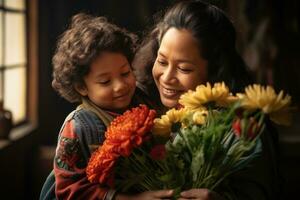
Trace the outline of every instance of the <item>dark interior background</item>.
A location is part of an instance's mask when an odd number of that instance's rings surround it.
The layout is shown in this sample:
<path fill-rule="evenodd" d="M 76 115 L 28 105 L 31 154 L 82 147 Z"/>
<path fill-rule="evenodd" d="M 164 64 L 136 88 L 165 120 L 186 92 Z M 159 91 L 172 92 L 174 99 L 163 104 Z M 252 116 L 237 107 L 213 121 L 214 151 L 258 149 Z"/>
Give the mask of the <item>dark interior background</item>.
<path fill-rule="evenodd" d="M 71 16 L 79 12 L 85 12 L 96 15 L 104 15 L 113 22 L 141 36 L 144 31 L 152 25 L 153 21 L 152 17 L 154 13 L 169 6 L 174 1 L 170 0 L 53 0 L 38 1 L 38 8 L 39 60 L 38 123 L 35 140 L 31 143 L 25 158 L 17 164 L 16 170 L 22 170 L 21 177 L 9 178 L 10 174 L 4 177 L 5 182 L 0 181 L 1 189 L 3 184 L 12 185 L 11 189 L 3 190 L 5 198 L 9 193 L 11 199 L 37 199 L 42 185 L 52 166 L 52 161 L 59 129 L 67 114 L 77 106 L 69 103 L 57 95 L 51 87 L 52 73 L 51 61 L 58 37 L 68 26 Z M 224 9 L 231 17 L 236 27 L 238 34 L 238 48 L 253 72 L 256 76 L 257 82 L 267 84 L 273 84 L 275 88 L 283 89 L 292 95 L 294 104 L 300 107 L 300 26 L 300 4 L 298 0 L 211 0 L 211 2 Z M 285 181 L 285 199 L 290 199 L 293 195 L 297 195 L 300 188 L 300 132 L 299 126 L 300 118 L 298 109 L 295 113 L 293 126 L 286 128 L 279 128 L 282 170 Z M 12 160 L 10 153 L 4 155 L 8 160 Z M 20 142 L 19 146 L 25 144 Z"/>

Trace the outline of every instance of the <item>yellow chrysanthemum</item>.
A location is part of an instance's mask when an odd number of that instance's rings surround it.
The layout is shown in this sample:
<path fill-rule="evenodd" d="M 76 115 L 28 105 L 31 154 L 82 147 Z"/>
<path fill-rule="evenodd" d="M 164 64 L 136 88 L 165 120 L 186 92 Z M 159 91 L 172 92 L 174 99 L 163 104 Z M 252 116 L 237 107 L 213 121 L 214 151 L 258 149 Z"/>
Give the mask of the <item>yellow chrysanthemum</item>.
<path fill-rule="evenodd" d="M 205 87 L 205 85 L 200 85 L 196 87 L 196 91 L 189 91 L 181 96 L 179 100 L 179 103 L 189 109 L 200 109 L 204 107 L 204 104 L 211 102 L 215 102 L 217 105 L 222 106 L 226 106 L 236 100 L 237 99 L 233 96 L 232 96 L 224 82 L 220 83 L 215 83 L 213 89 L 210 84 L 211 83 L 207 83 Z"/>
<path fill-rule="evenodd" d="M 169 110 L 167 113 L 160 118 L 156 118 L 154 121 L 154 125 L 152 130 L 153 134 L 159 136 L 167 137 L 169 136 L 171 132 L 171 128 L 172 124 L 179 122 L 182 122 L 185 117 L 188 113 L 189 112 L 187 109 L 183 108 L 179 110 L 173 109 Z"/>
<path fill-rule="evenodd" d="M 200 125 L 204 124 L 206 122 L 207 114 L 208 116 L 208 111 L 204 110 L 198 110 L 194 112 L 192 118 L 194 123 Z"/>
<path fill-rule="evenodd" d="M 290 111 L 291 97 L 288 95 L 284 95 L 283 91 L 280 91 L 278 95 L 276 93 L 274 89 L 270 86 L 263 87 L 263 86 L 256 84 L 248 86 L 245 90 L 245 94 L 237 94 L 238 97 L 241 98 L 242 102 L 242 106 L 246 109 L 251 110 L 261 109 L 263 113 L 268 114 L 269 114 L 271 120 L 279 124 L 288 125 L 290 122 Z"/>

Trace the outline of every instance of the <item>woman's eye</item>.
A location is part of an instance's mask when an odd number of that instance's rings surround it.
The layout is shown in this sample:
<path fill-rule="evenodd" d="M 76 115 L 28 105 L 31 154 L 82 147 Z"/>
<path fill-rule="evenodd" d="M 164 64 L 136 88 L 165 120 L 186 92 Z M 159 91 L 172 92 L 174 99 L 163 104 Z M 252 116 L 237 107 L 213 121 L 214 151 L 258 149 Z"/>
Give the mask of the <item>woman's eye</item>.
<path fill-rule="evenodd" d="M 162 66 L 167 66 L 168 63 L 164 61 L 160 60 L 157 60 L 158 63 Z"/>
<path fill-rule="evenodd" d="M 178 67 L 179 70 L 185 73 L 188 73 L 192 71 L 192 69 L 185 68 L 181 67 Z"/>

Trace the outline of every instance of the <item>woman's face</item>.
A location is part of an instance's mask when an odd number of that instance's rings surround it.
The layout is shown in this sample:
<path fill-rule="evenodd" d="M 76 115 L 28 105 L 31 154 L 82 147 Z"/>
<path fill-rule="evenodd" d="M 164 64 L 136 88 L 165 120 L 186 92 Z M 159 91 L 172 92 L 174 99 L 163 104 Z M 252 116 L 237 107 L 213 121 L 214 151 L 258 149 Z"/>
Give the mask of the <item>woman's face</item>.
<path fill-rule="evenodd" d="M 157 57 L 154 64 L 152 72 L 155 82 L 159 91 L 161 100 L 163 104 L 167 107 L 171 108 L 177 106 L 180 95 L 191 89 L 191 90 L 195 89 L 197 85 L 206 82 L 207 65 L 207 61 L 203 58 L 201 56 L 197 41 L 190 32 L 184 29 L 179 30 L 175 28 L 170 28 L 165 34 L 161 40 L 161 44 L 159 48 L 157 53 Z"/>

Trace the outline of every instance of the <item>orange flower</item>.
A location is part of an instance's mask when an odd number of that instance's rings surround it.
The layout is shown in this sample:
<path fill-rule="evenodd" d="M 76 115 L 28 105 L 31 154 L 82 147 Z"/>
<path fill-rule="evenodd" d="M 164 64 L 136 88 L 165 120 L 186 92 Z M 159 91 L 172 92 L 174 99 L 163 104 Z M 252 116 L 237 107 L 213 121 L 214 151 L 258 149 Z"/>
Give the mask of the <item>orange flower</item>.
<path fill-rule="evenodd" d="M 88 179 L 92 182 L 96 182 L 105 183 L 110 177 L 114 164 L 116 161 L 118 157 L 118 155 L 113 153 L 109 151 L 105 151 L 106 149 L 106 145 L 103 145 L 104 148 L 100 148 L 92 154 L 86 170 L 87 176 L 88 174 Z"/>
<path fill-rule="evenodd" d="M 103 145 L 98 148 L 98 150 L 93 153 L 90 159 L 86 170 L 87 176 L 90 182 L 96 183 L 98 182 L 104 184 L 111 180 L 113 176 L 113 167 L 119 156 L 129 156 L 131 153 L 133 148 L 141 145 L 146 137 L 146 133 L 150 131 L 153 125 L 153 121 L 155 117 L 156 113 L 154 110 L 150 110 L 147 106 L 143 105 L 139 105 L 141 106 L 131 109 L 133 110 L 126 111 L 123 115 L 119 116 L 112 121 L 105 134 L 106 139 L 103 144 Z"/>
<path fill-rule="evenodd" d="M 142 144 L 145 133 L 149 132 L 154 124 L 153 119 L 155 118 L 156 112 L 153 110 L 149 110 L 148 106 L 141 105 L 129 111 L 127 111 L 122 115 L 117 117 L 111 124 L 105 134 L 107 143 L 114 149 L 114 152 L 117 152 L 123 156 L 129 156 L 131 152 L 132 148 L 138 146 Z"/>

